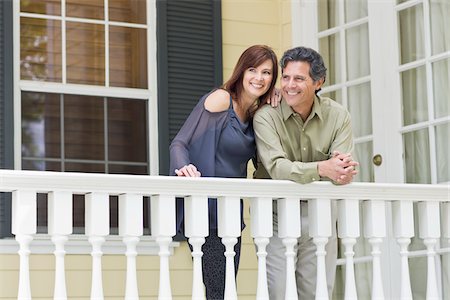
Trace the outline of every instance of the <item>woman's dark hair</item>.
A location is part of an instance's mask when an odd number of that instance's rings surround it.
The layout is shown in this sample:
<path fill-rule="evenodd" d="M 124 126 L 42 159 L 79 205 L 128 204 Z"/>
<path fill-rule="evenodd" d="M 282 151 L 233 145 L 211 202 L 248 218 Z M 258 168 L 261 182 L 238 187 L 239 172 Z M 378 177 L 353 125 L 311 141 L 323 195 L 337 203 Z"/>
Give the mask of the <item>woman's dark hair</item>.
<path fill-rule="evenodd" d="M 295 61 L 302 61 L 310 63 L 310 70 L 309 74 L 311 78 L 315 81 L 322 79 L 325 81 L 327 68 L 326 68 L 321 55 L 316 51 L 310 48 L 304 47 L 297 47 L 288 50 L 284 53 L 280 61 L 281 70 L 285 68 L 288 62 Z"/>
<path fill-rule="evenodd" d="M 243 83 L 242 83 L 245 71 L 249 68 L 259 66 L 267 60 L 271 61 L 273 65 L 272 74 L 273 76 L 268 91 L 260 97 L 258 108 L 265 103 L 272 93 L 278 77 L 278 64 L 276 55 L 270 47 L 263 45 L 255 45 L 246 49 L 241 55 L 236 65 L 230 78 L 220 87 L 228 91 L 233 99 L 239 100 L 243 90 Z M 254 111 L 250 112 L 250 116 L 254 115 Z"/>

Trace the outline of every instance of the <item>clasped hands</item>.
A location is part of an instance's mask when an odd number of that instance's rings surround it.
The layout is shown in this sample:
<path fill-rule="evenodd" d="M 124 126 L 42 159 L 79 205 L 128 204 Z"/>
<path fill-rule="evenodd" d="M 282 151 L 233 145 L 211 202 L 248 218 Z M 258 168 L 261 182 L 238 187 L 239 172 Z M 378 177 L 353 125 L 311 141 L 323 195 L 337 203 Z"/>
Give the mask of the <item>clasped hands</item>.
<path fill-rule="evenodd" d="M 341 153 L 338 151 L 334 151 L 329 159 L 318 163 L 318 172 L 321 177 L 328 177 L 333 181 L 339 184 L 347 184 L 351 182 L 353 178 L 358 172 L 355 167 L 359 165 L 359 162 L 354 161 L 350 153 Z"/>

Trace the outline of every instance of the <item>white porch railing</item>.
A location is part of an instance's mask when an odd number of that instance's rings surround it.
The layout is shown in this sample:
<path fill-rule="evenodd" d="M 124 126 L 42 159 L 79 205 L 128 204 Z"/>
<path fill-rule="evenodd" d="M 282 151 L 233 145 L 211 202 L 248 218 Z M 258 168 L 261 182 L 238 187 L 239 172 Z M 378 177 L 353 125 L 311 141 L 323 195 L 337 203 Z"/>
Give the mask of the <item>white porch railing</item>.
<path fill-rule="evenodd" d="M 143 233 L 143 196 L 151 196 L 151 233 L 159 246 L 160 267 L 158 299 L 171 299 L 169 256 L 169 245 L 175 232 L 175 196 L 185 196 L 186 233 L 193 248 L 193 276 L 192 299 L 204 299 L 201 264 L 201 247 L 207 234 L 207 197 L 217 197 L 219 233 L 226 248 L 226 299 L 237 299 L 233 260 L 233 247 L 240 232 L 240 198 L 249 198 L 251 205 L 251 233 L 257 246 L 258 272 L 256 299 L 268 299 L 265 260 L 267 255 L 265 248 L 272 233 L 272 200 L 277 200 L 279 219 L 279 236 L 283 238 L 286 245 L 287 274 L 286 289 L 292 300 L 297 298 L 293 258 L 290 254 L 293 246 L 293 241 L 300 236 L 299 199 L 308 199 L 309 232 L 317 246 L 317 278 L 316 299 L 328 299 L 325 268 L 324 246 L 331 234 L 330 202 L 337 199 L 338 209 L 338 235 L 345 246 L 345 299 L 357 299 L 354 271 L 354 243 L 361 234 L 371 244 L 372 280 L 372 299 L 392 299 L 393 295 L 385 294 L 382 277 L 381 244 L 387 237 L 387 223 L 393 223 L 393 235 L 399 246 L 398 251 L 401 258 L 401 277 L 397 278 L 401 299 L 412 299 L 408 263 L 408 246 L 412 237 L 418 235 L 427 247 L 427 270 L 423 277 L 427 282 L 427 299 L 442 299 L 442 285 L 436 275 L 437 271 L 435 261 L 437 254 L 448 253 L 450 249 L 438 248 L 439 239 L 450 240 L 450 189 L 448 185 L 429 185 L 354 183 L 343 187 L 324 182 L 302 185 L 287 181 L 207 178 L 184 178 L 160 176 L 140 176 L 0 170 L 0 192 L 11 192 L 13 196 L 12 230 L 19 245 L 20 267 L 18 299 L 32 299 L 29 265 L 30 245 L 36 234 L 37 193 L 48 193 L 48 232 L 55 246 L 55 282 L 53 295 L 55 299 L 67 299 L 64 262 L 66 241 L 72 233 L 72 194 L 85 194 L 85 233 L 92 247 L 92 276 L 91 299 L 103 299 L 102 268 L 102 246 L 109 233 L 109 195 L 119 195 L 119 233 L 126 247 L 127 266 L 125 299 L 139 299 L 139 294 L 136 275 L 136 247 Z M 419 233 L 414 232 L 413 202 L 418 202 L 419 220 Z M 363 228 L 359 224 L 359 205 L 363 207 Z M 385 213 L 388 205 L 392 207 L 392 216 Z"/>

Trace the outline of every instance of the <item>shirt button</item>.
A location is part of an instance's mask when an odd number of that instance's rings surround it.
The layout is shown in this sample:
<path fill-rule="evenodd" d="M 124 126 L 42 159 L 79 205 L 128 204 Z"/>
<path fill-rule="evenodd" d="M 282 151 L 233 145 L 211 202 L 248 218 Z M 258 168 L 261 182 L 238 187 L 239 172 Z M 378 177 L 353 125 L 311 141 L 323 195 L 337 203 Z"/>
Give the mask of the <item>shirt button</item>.
<path fill-rule="evenodd" d="M 317 179 L 313 177 L 312 180 L 315 181 Z"/>
<path fill-rule="evenodd" d="M 306 151 L 306 147 L 304 147 L 303 150 Z"/>

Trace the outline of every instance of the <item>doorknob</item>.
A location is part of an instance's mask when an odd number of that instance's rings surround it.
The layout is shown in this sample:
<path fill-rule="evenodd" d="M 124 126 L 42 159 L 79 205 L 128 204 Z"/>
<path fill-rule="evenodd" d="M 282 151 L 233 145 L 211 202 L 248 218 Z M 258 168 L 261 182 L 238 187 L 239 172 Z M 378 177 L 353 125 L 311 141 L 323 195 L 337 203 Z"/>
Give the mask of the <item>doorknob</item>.
<path fill-rule="evenodd" d="M 373 158 L 372 160 L 374 164 L 374 165 L 379 166 L 382 164 L 382 156 L 380 154 L 376 154 Z"/>

